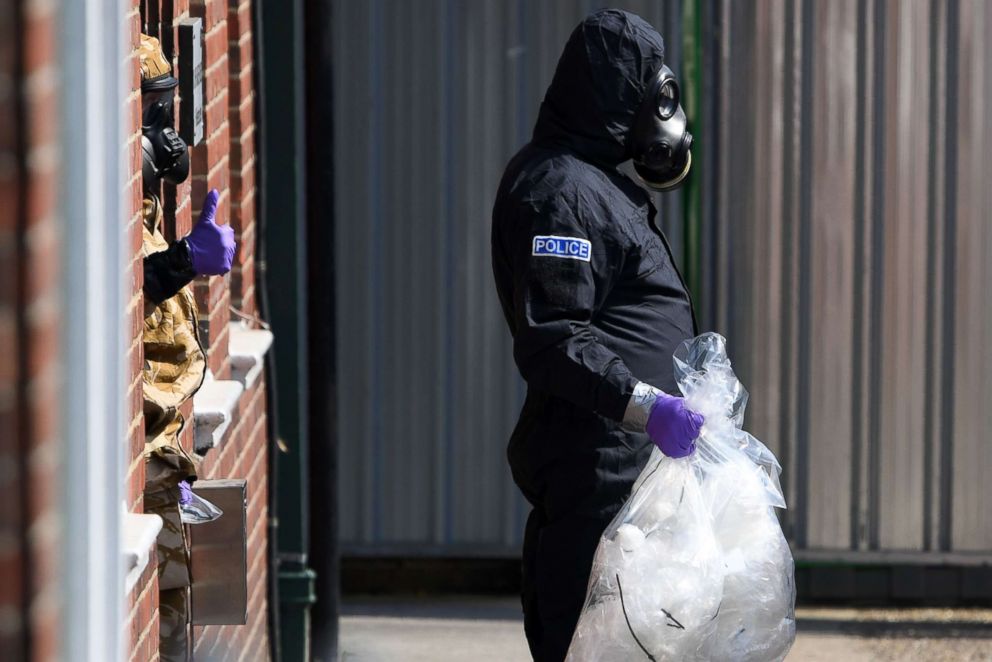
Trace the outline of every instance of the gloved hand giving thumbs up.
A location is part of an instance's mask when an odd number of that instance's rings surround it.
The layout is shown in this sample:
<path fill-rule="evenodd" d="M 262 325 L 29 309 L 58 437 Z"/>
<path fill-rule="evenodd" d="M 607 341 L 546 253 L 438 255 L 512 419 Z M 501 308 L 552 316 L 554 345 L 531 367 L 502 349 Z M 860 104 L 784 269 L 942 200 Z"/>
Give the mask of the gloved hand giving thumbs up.
<path fill-rule="evenodd" d="M 219 275 L 227 273 L 231 268 L 236 248 L 233 229 L 228 225 L 218 225 L 214 222 L 219 195 L 217 189 L 212 189 L 205 198 L 199 219 L 192 231 L 184 240 L 188 247 L 193 268 L 200 275 Z"/>

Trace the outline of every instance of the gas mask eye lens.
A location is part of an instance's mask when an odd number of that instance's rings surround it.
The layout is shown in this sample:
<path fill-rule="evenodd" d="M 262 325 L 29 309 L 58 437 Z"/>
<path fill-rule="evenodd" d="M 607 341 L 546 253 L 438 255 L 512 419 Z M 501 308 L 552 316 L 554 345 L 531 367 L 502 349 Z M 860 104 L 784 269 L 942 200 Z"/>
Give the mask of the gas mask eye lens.
<path fill-rule="evenodd" d="M 666 120 L 671 118 L 675 113 L 679 104 L 679 93 L 677 83 L 673 80 L 669 80 L 664 82 L 659 90 L 658 97 L 658 114 L 661 119 Z"/>

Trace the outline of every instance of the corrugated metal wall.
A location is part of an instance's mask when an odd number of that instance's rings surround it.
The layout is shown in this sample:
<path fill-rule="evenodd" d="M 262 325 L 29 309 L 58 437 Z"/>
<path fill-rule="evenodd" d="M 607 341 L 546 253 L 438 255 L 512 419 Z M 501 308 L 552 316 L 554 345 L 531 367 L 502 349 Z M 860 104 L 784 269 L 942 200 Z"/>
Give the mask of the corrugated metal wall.
<path fill-rule="evenodd" d="M 665 226 L 679 254 L 687 244 L 703 325 L 726 333 L 738 369 L 753 395 L 748 425 L 780 453 L 791 500 L 785 524 L 798 547 L 825 550 L 992 550 L 992 525 L 981 505 L 992 501 L 992 444 L 992 351 L 990 188 L 985 183 L 992 138 L 989 33 L 992 11 L 979 0 L 919 2 L 702 0 L 685 5 L 699 18 L 687 41 L 702 77 L 684 81 L 701 91 L 696 110 L 698 204 L 683 243 L 682 194 L 663 199 Z M 505 161 L 527 140 L 558 55 L 573 26 L 598 3 L 526 0 L 487 2 L 371 0 L 335 3 L 336 195 L 339 371 L 341 537 L 345 554 L 515 554 L 527 512 L 509 477 L 503 450 L 523 396 L 491 278 L 488 216 Z M 681 68 L 682 1 L 621 3 L 660 27 L 676 72 Z"/>
<path fill-rule="evenodd" d="M 506 467 L 505 446 L 524 396 L 512 359 L 509 338 L 492 282 L 489 251 L 490 210 L 504 164 L 527 141 L 559 54 L 572 29 L 597 3 L 587 2 L 372 0 L 334 3 L 336 75 L 336 154 L 339 376 L 341 537 L 344 551 L 457 554 L 504 554 L 517 550 L 527 512 Z M 679 2 L 620 2 L 660 26 L 673 61 L 679 59 Z M 682 212 L 675 197 L 666 206 L 667 227 L 681 238 Z"/>
<path fill-rule="evenodd" d="M 791 506 L 785 520 L 797 548 L 828 550 L 992 551 L 992 480 L 992 233 L 989 176 L 992 166 L 992 7 L 981 0 L 886 1 L 844 0 L 827 2 L 766 0 L 743 3 L 722 0 L 701 3 L 703 78 L 719 92 L 703 98 L 702 119 L 719 118 L 701 131 L 708 142 L 700 214 L 693 219 L 700 232 L 698 299 L 705 322 L 725 333 L 740 374 L 753 393 L 748 425 L 780 453 Z"/>

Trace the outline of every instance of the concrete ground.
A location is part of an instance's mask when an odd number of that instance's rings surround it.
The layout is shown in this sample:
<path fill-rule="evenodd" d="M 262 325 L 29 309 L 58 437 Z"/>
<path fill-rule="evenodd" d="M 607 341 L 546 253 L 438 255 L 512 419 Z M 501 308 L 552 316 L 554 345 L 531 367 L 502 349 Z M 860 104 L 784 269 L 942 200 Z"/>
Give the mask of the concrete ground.
<path fill-rule="evenodd" d="M 341 662 L 527 662 L 529 658 L 518 603 L 515 598 L 427 597 L 393 597 L 345 599 L 341 623 Z M 838 609 L 802 608 L 797 611 L 799 636 L 788 658 L 789 662 L 879 662 L 898 661 L 955 662 L 992 661 L 992 609 Z"/>

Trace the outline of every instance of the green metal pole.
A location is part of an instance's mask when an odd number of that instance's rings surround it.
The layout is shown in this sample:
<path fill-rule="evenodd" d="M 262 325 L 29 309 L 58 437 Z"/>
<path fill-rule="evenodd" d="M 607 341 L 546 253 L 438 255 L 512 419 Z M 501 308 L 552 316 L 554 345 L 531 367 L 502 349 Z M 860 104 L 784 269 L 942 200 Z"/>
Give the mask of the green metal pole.
<path fill-rule="evenodd" d="M 315 602 L 314 583 L 316 575 L 308 564 L 309 545 L 308 460 L 309 433 L 308 425 L 307 262 L 305 187 L 303 11 L 302 0 L 262 3 L 263 43 L 261 64 L 265 83 L 261 100 L 266 121 L 262 137 L 261 157 L 266 161 L 263 200 L 267 262 L 264 266 L 270 318 L 275 338 L 273 348 L 277 370 L 275 378 L 278 434 L 284 453 L 278 459 L 277 537 L 269 543 L 277 546 L 279 611 L 279 649 L 285 662 L 307 662 L 310 658 L 310 606 Z"/>
<path fill-rule="evenodd" d="M 682 29 L 683 43 L 683 77 L 689 103 L 686 110 L 691 130 L 697 138 L 697 146 L 705 140 L 703 120 L 703 93 L 702 4 L 701 0 L 684 0 Z M 701 267 L 700 240 L 702 217 L 702 206 L 701 187 L 704 158 L 703 149 L 693 148 L 693 166 L 686 184 L 684 211 L 684 251 L 683 260 L 688 286 L 698 304 L 702 304 Z"/>
<path fill-rule="evenodd" d="M 305 17 L 307 188 L 308 303 L 310 442 L 310 511 L 309 546 L 312 566 L 318 574 L 316 588 L 319 598 L 311 609 L 312 630 L 311 645 L 313 661 L 332 662 L 338 660 L 339 583 L 340 575 L 338 541 L 337 420 L 336 287 L 335 240 L 337 229 L 335 210 L 335 100 L 333 92 L 335 32 L 333 28 L 334 8 L 332 0 L 304 0 Z"/>

